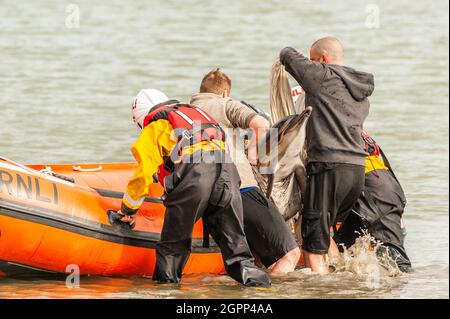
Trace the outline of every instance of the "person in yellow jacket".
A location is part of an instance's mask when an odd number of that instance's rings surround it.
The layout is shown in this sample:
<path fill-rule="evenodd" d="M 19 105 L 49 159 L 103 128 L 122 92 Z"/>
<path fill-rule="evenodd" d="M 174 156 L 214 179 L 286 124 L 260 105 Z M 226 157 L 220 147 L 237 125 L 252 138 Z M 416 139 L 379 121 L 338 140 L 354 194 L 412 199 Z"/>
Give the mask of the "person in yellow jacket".
<path fill-rule="evenodd" d="M 235 280 L 247 286 L 270 286 L 270 280 L 267 274 L 256 267 L 243 230 L 243 220 L 242 205 L 239 189 L 240 181 L 238 172 L 232 161 L 227 159 L 224 134 L 213 119 L 206 113 L 192 106 L 168 99 L 162 92 L 152 89 L 141 91 L 136 98 L 132 107 L 134 121 L 142 130 L 140 137 L 130 150 L 139 164 L 134 176 L 130 180 L 123 198 L 120 214 L 124 223 L 134 224 L 135 216 L 148 192 L 149 185 L 153 182 L 155 173 L 165 190 L 164 201 L 166 212 L 160 240 L 157 244 L 157 259 L 153 279 L 160 283 L 178 283 L 181 279 L 182 271 L 191 251 L 192 233 L 195 222 L 202 217 L 204 224 L 215 241 L 221 249 L 226 271 Z"/>
<path fill-rule="evenodd" d="M 382 245 L 377 252 L 381 258 L 389 256 L 392 263 L 396 265 L 401 272 L 408 272 L 412 271 L 411 263 L 404 246 L 405 233 L 402 221 L 402 217 L 406 203 L 406 198 L 403 190 L 387 158 L 377 143 L 364 131 L 362 137 L 365 143 L 366 151 L 368 155 L 365 160 L 365 179 L 364 190 L 349 215 L 345 220 L 334 237 L 335 243 L 349 247 L 354 244 L 355 240 L 365 228 L 375 240 L 380 241 Z"/>

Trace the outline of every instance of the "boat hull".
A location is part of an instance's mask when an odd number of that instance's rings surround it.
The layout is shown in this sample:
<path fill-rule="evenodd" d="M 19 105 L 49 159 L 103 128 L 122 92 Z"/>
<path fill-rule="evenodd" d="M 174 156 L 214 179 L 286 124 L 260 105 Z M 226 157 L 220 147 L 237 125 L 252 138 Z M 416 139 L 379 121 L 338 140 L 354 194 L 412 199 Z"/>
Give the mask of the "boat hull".
<path fill-rule="evenodd" d="M 142 275 L 151 276 L 155 267 L 156 257 L 155 247 L 160 237 L 164 216 L 164 207 L 159 197 L 163 192 L 157 184 L 151 186 L 148 193 L 153 197 L 148 197 L 144 203 L 137 219 L 136 228 L 132 231 L 109 224 L 106 213 L 110 209 L 119 209 L 124 189 L 135 168 L 135 163 L 85 165 L 81 172 L 72 169 L 80 165 L 32 165 L 24 166 L 5 160 L 0 160 L 0 274 L 45 272 L 46 273 L 69 273 L 75 270 L 83 275 L 127 276 Z M 184 274 L 205 273 L 224 273 L 223 261 L 218 248 L 213 241 L 210 247 L 203 247 L 203 231 L 201 221 L 194 226 L 192 253 L 184 269 Z M 72 179 L 74 183 L 38 172 L 45 167 L 51 167 L 52 171 Z M 101 167 L 101 170 L 91 171 L 90 167 Z"/>

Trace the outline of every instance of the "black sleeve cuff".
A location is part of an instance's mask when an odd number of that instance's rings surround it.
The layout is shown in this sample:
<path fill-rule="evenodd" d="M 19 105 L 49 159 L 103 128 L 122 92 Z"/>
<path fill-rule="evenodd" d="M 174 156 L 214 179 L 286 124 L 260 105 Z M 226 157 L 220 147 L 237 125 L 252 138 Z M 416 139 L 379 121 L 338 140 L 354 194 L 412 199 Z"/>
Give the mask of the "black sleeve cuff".
<path fill-rule="evenodd" d="M 282 65 L 285 65 L 287 58 L 288 60 L 289 53 L 296 49 L 294 49 L 290 47 L 285 47 L 285 48 L 281 50 L 279 58 Z"/>
<path fill-rule="evenodd" d="M 136 214 L 138 210 L 139 209 L 132 209 L 128 207 L 122 202 L 121 208 L 121 212 L 124 214 L 129 216 L 136 215 Z"/>

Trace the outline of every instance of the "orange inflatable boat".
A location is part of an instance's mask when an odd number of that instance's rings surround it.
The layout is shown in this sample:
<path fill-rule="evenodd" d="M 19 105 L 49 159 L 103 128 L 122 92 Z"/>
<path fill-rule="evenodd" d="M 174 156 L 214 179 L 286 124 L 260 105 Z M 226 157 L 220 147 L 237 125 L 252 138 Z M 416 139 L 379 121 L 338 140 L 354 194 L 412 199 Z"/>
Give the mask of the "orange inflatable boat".
<path fill-rule="evenodd" d="M 24 166 L 0 157 L 0 275 L 29 274 L 37 272 L 58 273 L 68 273 L 76 264 L 81 274 L 113 276 L 152 275 L 156 259 L 155 246 L 160 236 L 164 218 L 164 207 L 161 202 L 162 188 L 156 183 L 149 188 L 149 196 L 145 201 L 138 215 L 135 230 L 127 230 L 109 223 L 106 212 L 111 208 L 118 211 L 126 184 L 136 168 L 135 163 L 98 164 L 30 165 Z M 224 268 L 220 251 L 212 240 L 209 246 L 204 244 L 202 223 L 198 222 L 195 226 L 193 236 L 192 253 L 184 269 L 184 274 L 201 273 L 224 273 Z"/>

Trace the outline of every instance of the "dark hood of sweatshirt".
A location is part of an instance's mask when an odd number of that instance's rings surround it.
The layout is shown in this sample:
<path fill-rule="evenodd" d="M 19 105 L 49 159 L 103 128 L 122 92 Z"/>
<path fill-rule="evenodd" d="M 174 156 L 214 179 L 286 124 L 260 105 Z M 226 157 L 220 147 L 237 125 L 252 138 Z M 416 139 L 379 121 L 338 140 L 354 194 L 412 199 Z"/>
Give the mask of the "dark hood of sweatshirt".
<path fill-rule="evenodd" d="M 332 65 L 327 66 L 342 79 L 350 93 L 356 101 L 361 101 L 366 98 L 370 96 L 374 90 L 374 77 L 372 74 L 363 72 L 357 71 L 352 68 L 344 66 Z"/>

